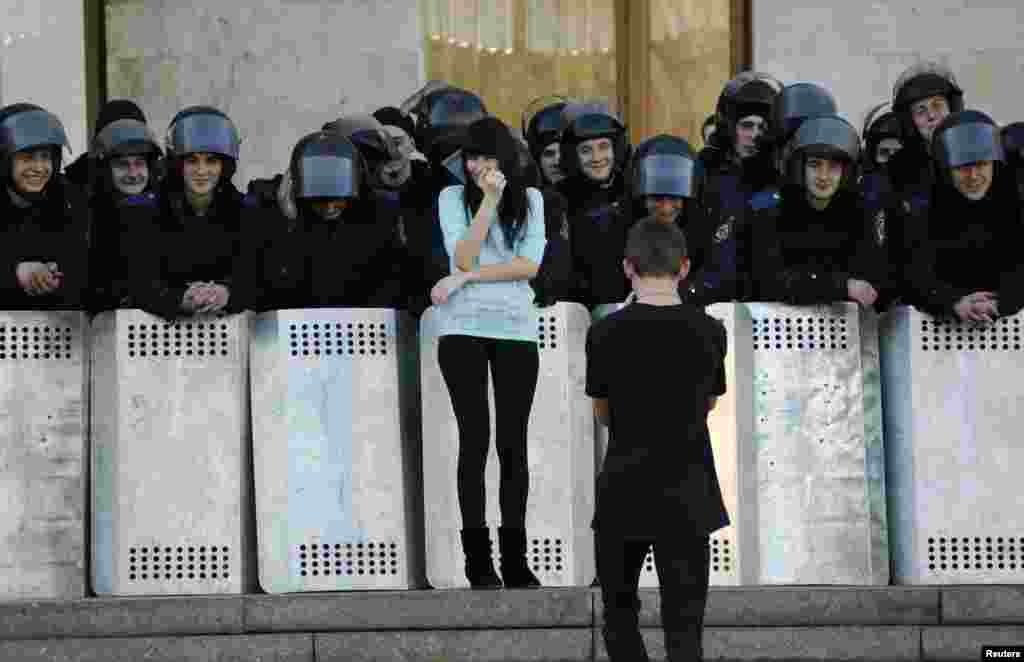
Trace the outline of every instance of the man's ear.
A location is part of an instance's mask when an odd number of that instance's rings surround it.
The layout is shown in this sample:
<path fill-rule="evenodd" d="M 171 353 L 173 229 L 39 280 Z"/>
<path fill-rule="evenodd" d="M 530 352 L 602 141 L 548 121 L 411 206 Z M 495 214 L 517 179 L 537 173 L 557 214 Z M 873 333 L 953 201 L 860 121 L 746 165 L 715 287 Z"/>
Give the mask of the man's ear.
<path fill-rule="evenodd" d="M 679 277 L 679 281 L 684 280 L 687 276 L 690 270 L 691 266 L 691 261 L 689 257 L 683 257 L 681 260 L 681 267 Z"/>
<path fill-rule="evenodd" d="M 631 262 L 627 258 L 623 258 L 622 264 L 623 270 L 627 279 L 631 280 L 637 277 L 636 272 Z"/>

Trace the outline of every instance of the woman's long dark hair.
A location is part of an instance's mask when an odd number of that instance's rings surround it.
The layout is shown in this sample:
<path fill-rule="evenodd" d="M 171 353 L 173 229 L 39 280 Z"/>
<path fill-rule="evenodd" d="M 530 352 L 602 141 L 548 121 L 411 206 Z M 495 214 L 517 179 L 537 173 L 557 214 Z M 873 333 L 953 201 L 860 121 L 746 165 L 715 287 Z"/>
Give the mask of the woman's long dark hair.
<path fill-rule="evenodd" d="M 470 125 L 468 143 L 463 149 L 463 167 L 465 178 L 463 202 L 470 220 L 474 217 L 484 197 L 483 192 L 466 168 L 466 163 L 470 158 L 481 155 L 497 158 L 500 171 L 505 175 L 506 183 L 498 209 L 498 221 L 508 248 L 512 249 L 524 233 L 530 204 L 526 190 L 528 183 L 520 163 L 519 152 L 514 139 L 507 127 L 496 118 L 486 117 Z"/>

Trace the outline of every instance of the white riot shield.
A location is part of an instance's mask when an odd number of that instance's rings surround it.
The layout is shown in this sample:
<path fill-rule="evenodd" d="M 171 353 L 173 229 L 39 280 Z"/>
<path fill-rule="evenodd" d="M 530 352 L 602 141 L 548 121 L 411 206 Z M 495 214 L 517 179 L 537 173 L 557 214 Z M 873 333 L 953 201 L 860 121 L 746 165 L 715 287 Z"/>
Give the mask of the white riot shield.
<path fill-rule="evenodd" d="M 544 586 L 589 585 L 595 576 L 593 538 L 590 524 L 594 510 L 594 482 L 593 413 L 591 401 L 585 394 L 585 338 L 591 315 L 580 304 L 560 303 L 539 311 L 538 344 L 540 359 L 538 382 L 529 422 L 528 455 L 530 482 L 526 520 L 528 564 Z M 426 538 L 427 581 L 435 588 L 468 587 L 463 568 L 464 558 L 460 537 L 461 520 L 456 485 L 458 430 L 449 395 L 437 361 L 436 309 L 428 309 L 420 323 L 421 375 L 423 406 L 423 472 Z M 489 388 L 492 430 L 486 473 L 487 521 L 495 541 L 500 520 L 498 505 L 498 461 L 493 439 L 493 389 Z M 495 544 L 496 568 L 499 555 Z"/>
<path fill-rule="evenodd" d="M 77 599 L 85 596 L 86 577 L 84 521 L 87 473 L 82 474 L 85 449 L 87 356 L 85 340 L 85 317 L 79 312 L 0 311 L 0 395 L 3 414 L 0 427 L 0 500 L 4 504 L 0 516 L 0 600 L 37 599 Z"/>
<path fill-rule="evenodd" d="M 753 351 L 753 444 L 756 455 L 759 567 L 757 584 L 836 584 L 887 585 L 889 579 L 888 552 L 878 359 L 877 318 L 853 303 L 798 307 L 772 303 L 748 303 Z"/>
<path fill-rule="evenodd" d="M 1024 514 L 1019 469 L 1024 463 L 1024 446 L 1021 442 L 1021 430 L 1024 425 L 1024 387 L 1020 382 L 1024 367 L 1024 313 L 1002 318 L 988 327 L 933 317 L 909 307 L 898 307 L 882 317 L 882 355 L 887 463 L 895 584 L 1024 584 Z"/>
<path fill-rule="evenodd" d="M 421 530 L 418 363 L 415 322 L 405 314 L 383 309 L 311 309 L 268 312 L 252 318 L 251 371 L 255 478 L 260 585 L 269 593 L 327 590 L 406 589 L 421 585 L 423 573 Z"/>
<path fill-rule="evenodd" d="M 93 582 L 98 595 L 123 595 L 242 593 L 252 588 L 255 566 L 251 502 L 251 456 L 247 386 L 248 314 L 197 317 L 169 323 L 139 310 L 121 310 L 97 315 L 92 326 L 92 414 Z"/>
<path fill-rule="evenodd" d="M 707 313 L 723 322 L 727 330 L 728 353 L 726 357 L 726 394 L 719 398 L 716 408 L 709 414 L 708 423 L 717 474 L 724 503 L 729 514 L 730 524 L 710 535 L 710 584 L 714 586 L 732 586 L 756 583 L 757 566 L 743 561 L 757 559 L 757 526 L 755 476 L 754 470 L 756 459 L 750 443 L 739 443 L 752 437 L 752 416 L 740 414 L 751 411 L 751 382 L 746 377 L 752 374 L 752 351 L 750 342 L 736 342 L 750 337 L 750 319 L 744 306 L 730 303 L 721 303 L 707 307 Z M 641 570 L 639 586 L 649 588 L 660 586 L 653 553 L 649 551 Z M 608 445 L 608 428 L 595 422 L 595 445 L 598 471 Z M 598 306 L 593 312 L 595 321 L 621 308 L 622 304 Z M 741 496 L 744 487 L 747 493 Z"/>

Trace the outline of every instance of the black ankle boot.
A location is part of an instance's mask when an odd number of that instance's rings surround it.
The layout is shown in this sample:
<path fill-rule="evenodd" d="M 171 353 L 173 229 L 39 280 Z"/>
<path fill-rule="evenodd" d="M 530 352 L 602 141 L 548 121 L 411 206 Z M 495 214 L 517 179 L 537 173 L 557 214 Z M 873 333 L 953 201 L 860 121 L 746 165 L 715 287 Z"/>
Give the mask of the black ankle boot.
<path fill-rule="evenodd" d="M 523 528 L 499 527 L 499 548 L 501 556 L 501 574 L 507 588 L 533 588 L 540 587 L 541 583 L 528 566 L 526 555 L 526 534 Z"/>
<path fill-rule="evenodd" d="M 502 581 L 495 570 L 492 557 L 492 545 L 489 535 L 489 530 L 485 527 L 465 529 L 461 530 L 461 536 L 465 560 L 465 570 L 466 576 L 472 588 L 498 589 L 502 587 Z"/>

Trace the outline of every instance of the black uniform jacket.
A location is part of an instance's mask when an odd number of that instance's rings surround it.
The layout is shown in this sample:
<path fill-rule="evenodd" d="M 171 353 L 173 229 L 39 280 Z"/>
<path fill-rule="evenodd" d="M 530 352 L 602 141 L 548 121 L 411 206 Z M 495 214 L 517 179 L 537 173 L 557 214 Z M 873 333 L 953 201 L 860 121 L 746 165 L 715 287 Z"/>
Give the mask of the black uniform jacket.
<path fill-rule="evenodd" d="M 935 183 L 935 178 L 932 157 L 928 154 L 923 141 L 919 138 L 904 140 L 904 146 L 893 155 L 887 165 L 886 170 L 891 182 L 891 187 L 902 199 L 930 191 Z"/>
<path fill-rule="evenodd" d="M 569 230 L 572 267 L 572 279 L 569 300 L 580 303 L 590 308 L 600 304 L 622 302 L 632 289 L 622 267 L 627 235 L 632 223 L 632 214 L 627 201 L 622 200 L 603 207 L 594 208 L 569 218 Z"/>
<path fill-rule="evenodd" d="M 980 201 L 971 202 L 945 182 L 936 183 L 929 204 L 910 205 L 906 225 L 908 252 L 912 259 L 906 273 L 908 303 L 935 316 L 953 315 L 953 307 L 963 296 L 980 291 L 996 292 L 1000 316 L 1013 315 L 1024 306 L 1024 261 L 1021 257 L 1021 248 L 1024 244 L 1024 220 L 1021 203 L 1010 176 L 1004 170 L 997 178 L 988 195 Z"/>
<path fill-rule="evenodd" d="M 54 174 L 41 200 L 25 208 L 15 205 L 6 186 L 0 190 L 0 308 L 7 310 L 82 310 L 86 309 L 88 290 L 88 265 L 90 216 L 87 203 L 83 195 L 60 174 Z M 61 287 L 52 293 L 38 296 L 28 296 L 17 282 L 16 267 L 23 262 L 56 263 L 64 276 Z"/>
<path fill-rule="evenodd" d="M 403 308 L 405 291 L 403 280 L 408 258 L 392 223 L 378 216 L 378 202 L 359 200 L 343 212 L 342 218 L 334 221 L 325 221 L 299 206 L 298 214 L 292 218 L 277 208 L 248 209 L 243 213 L 244 237 L 235 280 L 240 306 L 257 311 L 319 307 L 339 307 Z"/>
<path fill-rule="evenodd" d="M 137 288 L 133 284 L 137 279 L 135 254 L 141 250 L 147 250 L 146 242 L 152 238 L 154 218 L 138 213 L 123 213 L 124 209 L 142 205 L 156 205 L 156 193 L 146 192 L 137 196 L 126 196 L 108 193 L 95 193 L 90 200 L 92 219 L 90 250 L 90 283 L 89 310 L 93 313 L 121 308 L 135 308 Z"/>
<path fill-rule="evenodd" d="M 807 202 L 803 188 L 791 186 L 783 189 L 779 206 L 754 213 L 750 228 L 752 239 L 749 243 L 755 300 L 774 301 L 797 305 L 830 303 L 849 300 L 847 286 L 848 278 L 864 280 L 880 291 L 887 285 L 887 272 L 884 233 L 878 233 L 873 219 L 867 217 L 860 194 L 841 190 L 824 211 L 817 211 Z"/>
<path fill-rule="evenodd" d="M 134 252 L 135 271 L 138 275 L 133 285 L 134 299 L 139 308 L 168 320 L 185 315 L 181 308 L 182 297 L 191 283 L 197 281 L 218 283 L 226 286 L 230 293 L 228 305 L 223 311 L 229 313 L 241 310 L 234 286 L 235 262 L 240 252 L 242 195 L 229 181 L 219 185 L 213 202 L 204 216 L 196 215 L 179 186 L 167 186 L 152 200 L 148 201 L 142 196 L 137 197 L 137 204 L 122 206 L 121 224 L 147 234 L 139 236 L 139 246 Z"/>
<path fill-rule="evenodd" d="M 602 186 L 581 174 L 574 175 L 559 182 L 556 188 L 566 201 L 566 213 L 569 220 L 577 217 L 614 204 L 626 196 L 625 178 L 622 172 L 614 172 L 610 186 Z"/>
<path fill-rule="evenodd" d="M 572 258 L 570 250 L 570 229 L 567 214 L 567 201 L 554 187 L 543 187 L 541 191 L 544 203 L 546 246 L 537 276 L 530 283 L 534 291 L 537 305 L 548 306 L 560 301 L 569 300 L 572 281 Z"/>

